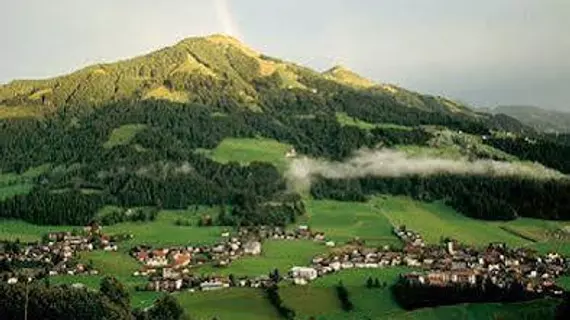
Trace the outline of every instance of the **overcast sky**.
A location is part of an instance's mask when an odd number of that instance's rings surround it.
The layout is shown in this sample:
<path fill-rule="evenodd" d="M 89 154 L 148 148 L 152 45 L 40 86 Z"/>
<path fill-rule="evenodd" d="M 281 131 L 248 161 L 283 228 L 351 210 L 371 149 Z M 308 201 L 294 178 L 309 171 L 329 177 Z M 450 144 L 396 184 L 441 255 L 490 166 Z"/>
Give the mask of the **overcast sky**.
<path fill-rule="evenodd" d="M 259 51 L 323 70 L 340 63 L 375 81 L 392 83 L 418 91 L 449 96 L 477 106 L 492 106 L 500 104 L 529 104 L 570 111 L 570 0 L 285 0 L 65 0 L 5 0 L 0 5 L 0 29 L 2 33 L 0 52 L 0 84 L 16 78 L 32 78 L 56 76 L 96 62 L 108 62 L 148 52 L 174 43 L 186 37 L 223 32 L 232 34 Z"/>

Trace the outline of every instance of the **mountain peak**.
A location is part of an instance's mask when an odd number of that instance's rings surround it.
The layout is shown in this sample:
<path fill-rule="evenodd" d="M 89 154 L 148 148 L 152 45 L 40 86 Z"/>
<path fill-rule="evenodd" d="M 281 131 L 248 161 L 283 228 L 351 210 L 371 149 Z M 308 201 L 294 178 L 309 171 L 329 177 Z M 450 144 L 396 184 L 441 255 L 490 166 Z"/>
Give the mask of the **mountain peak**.
<path fill-rule="evenodd" d="M 224 42 L 229 44 L 233 44 L 238 43 L 242 44 L 242 42 L 235 37 L 231 35 L 222 33 L 216 33 L 218 34 L 214 34 L 204 37 L 207 40 L 219 42 Z"/>
<path fill-rule="evenodd" d="M 253 49 L 237 38 L 233 36 L 227 34 L 223 34 L 213 34 L 208 36 L 202 37 L 190 37 L 183 40 L 179 43 L 183 45 L 187 44 L 200 42 L 204 43 L 204 42 L 224 47 L 232 47 L 240 50 L 244 53 L 252 57 L 259 57 L 260 53 Z"/>
<path fill-rule="evenodd" d="M 376 84 L 370 80 L 363 77 L 346 67 L 342 65 L 336 65 L 322 73 L 325 77 L 338 82 L 356 87 L 367 88 L 375 86 Z"/>

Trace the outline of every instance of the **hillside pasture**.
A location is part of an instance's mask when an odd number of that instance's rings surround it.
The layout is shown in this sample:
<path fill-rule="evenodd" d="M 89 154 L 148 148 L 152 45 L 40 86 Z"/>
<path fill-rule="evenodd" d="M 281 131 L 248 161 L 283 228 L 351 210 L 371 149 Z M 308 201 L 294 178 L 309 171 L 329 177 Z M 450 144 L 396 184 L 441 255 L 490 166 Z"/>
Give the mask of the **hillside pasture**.
<path fill-rule="evenodd" d="M 375 128 L 379 128 L 409 131 L 413 129 L 410 127 L 396 124 L 388 123 L 379 123 L 375 124 L 364 121 L 357 118 L 352 117 L 347 114 L 343 112 L 337 112 L 336 117 L 337 121 L 343 126 L 354 126 L 366 130 L 370 130 Z"/>
<path fill-rule="evenodd" d="M 233 288 L 227 290 L 204 292 L 183 292 L 175 295 L 181 305 L 193 319 L 200 320 L 210 320 L 214 318 L 221 320 L 258 320 L 279 319 L 277 312 L 267 299 L 262 290 L 249 289 L 243 288 Z"/>
<path fill-rule="evenodd" d="M 202 152 L 214 160 L 221 163 L 227 163 L 233 161 L 240 163 L 242 165 L 247 165 L 253 162 L 265 162 L 273 164 L 282 172 L 287 168 L 288 162 L 285 155 L 293 146 L 281 143 L 275 140 L 262 138 L 225 138 L 214 150 L 202 150 Z"/>
<path fill-rule="evenodd" d="M 554 221 L 526 218 L 519 218 L 519 219 L 501 224 L 504 229 L 537 242 L 543 242 L 553 240 L 555 240 L 555 234 L 566 235 L 570 240 L 570 222 L 566 221 Z"/>
<path fill-rule="evenodd" d="M 342 312 L 341 305 L 339 301 L 334 287 L 299 286 L 289 285 L 279 289 L 279 292 L 284 304 L 295 311 L 299 319 L 307 319 L 312 316 L 317 316 L 337 312 Z"/>
<path fill-rule="evenodd" d="M 113 129 L 108 139 L 104 144 L 103 147 L 109 149 L 121 145 L 125 145 L 129 143 L 136 135 L 138 133 L 144 130 L 147 126 L 143 124 L 127 124 L 121 126 L 118 128 Z"/>
<path fill-rule="evenodd" d="M 450 237 L 463 243 L 478 246 L 484 246 L 491 242 L 504 242 L 510 246 L 517 247 L 530 244 L 531 242 L 502 229 L 501 226 L 495 223 L 472 219 L 460 214 L 451 208 L 439 202 L 428 203 L 416 201 L 408 197 L 383 196 L 373 198 L 371 201 L 375 207 L 395 226 L 399 226 L 403 225 L 410 229 L 420 233 L 427 243 L 438 244 L 444 237 Z"/>
<path fill-rule="evenodd" d="M 394 235 L 392 231 L 393 228 L 389 220 L 384 216 L 382 212 L 369 203 L 348 202 L 344 202 L 328 200 L 307 200 L 306 205 L 307 211 L 306 222 L 313 230 L 325 232 L 326 238 L 339 242 L 345 242 L 354 238 L 358 237 L 370 245 L 379 245 L 388 244 L 399 245 L 399 241 Z"/>
<path fill-rule="evenodd" d="M 9 186 L 4 187 L 0 187 L 0 201 L 11 198 L 17 195 L 27 194 L 28 193 L 33 189 L 34 185 L 32 184 L 26 183 L 22 183 L 24 184 L 17 184 Z"/>
<path fill-rule="evenodd" d="M 133 234 L 134 238 L 126 241 L 120 244 L 121 247 L 129 247 L 139 244 L 143 244 L 155 246 L 166 246 L 196 244 L 212 243 L 218 241 L 221 235 L 227 228 L 221 227 L 199 227 L 194 225 L 190 226 L 180 226 L 176 225 L 176 221 L 180 219 L 193 219 L 196 214 L 193 210 L 175 210 L 171 211 L 160 211 L 155 221 L 148 222 L 126 222 L 104 227 L 105 233 L 112 234 Z"/>
<path fill-rule="evenodd" d="M 7 240 L 14 241 L 18 239 L 23 243 L 40 241 L 42 236 L 43 235 L 49 232 L 66 231 L 70 231 L 74 229 L 80 229 L 80 227 L 68 226 L 41 226 L 28 223 L 21 220 L 7 219 L 0 219 L 0 240 Z"/>
<path fill-rule="evenodd" d="M 393 299 L 389 286 L 382 288 L 366 288 L 366 281 L 369 277 L 378 278 L 381 284 L 385 282 L 389 285 L 395 282 L 400 274 L 413 270 L 408 268 L 385 268 L 383 269 L 374 269 L 346 270 L 317 279 L 307 286 L 286 285 L 280 289 L 280 294 L 285 304 L 293 308 L 301 319 L 308 319 L 312 316 L 322 319 L 341 319 L 352 316 L 362 319 L 369 317 L 375 319 L 389 317 L 404 312 Z M 355 307 L 354 311 L 350 313 L 343 312 L 334 287 L 341 281 L 349 292 L 350 298 Z"/>
<path fill-rule="evenodd" d="M 19 174 L 12 172 L 8 172 L 4 173 L 0 172 L 0 201 L 13 197 L 17 195 L 27 194 L 33 189 L 34 185 L 34 179 L 51 168 L 51 164 L 46 164 L 39 166 L 30 168 L 23 173 Z"/>

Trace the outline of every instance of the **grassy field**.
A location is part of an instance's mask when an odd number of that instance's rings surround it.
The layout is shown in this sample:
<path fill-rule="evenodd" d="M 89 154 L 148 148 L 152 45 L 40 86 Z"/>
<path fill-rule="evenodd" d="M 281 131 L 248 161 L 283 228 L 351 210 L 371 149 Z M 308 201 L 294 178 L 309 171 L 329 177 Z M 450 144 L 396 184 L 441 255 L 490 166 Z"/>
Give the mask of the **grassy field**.
<path fill-rule="evenodd" d="M 450 208 L 440 203 L 426 203 L 413 200 L 407 197 L 395 197 L 387 196 L 385 197 L 378 197 L 373 199 L 374 206 L 384 214 L 391 222 L 394 226 L 404 225 L 410 229 L 420 233 L 428 243 L 438 243 L 444 237 L 451 237 L 464 243 L 475 245 L 485 245 L 491 242 L 497 241 L 504 242 L 511 246 L 521 246 L 530 244 L 531 242 L 502 229 L 499 224 L 482 221 L 469 218 L 462 215 Z"/>
<path fill-rule="evenodd" d="M 528 218 L 519 218 L 519 219 L 502 224 L 505 229 L 514 233 L 519 234 L 524 237 L 539 242 L 553 240 L 553 233 L 561 230 L 570 226 L 570 222 L 566 221 L 552 221 Z"/>
<path fill-rule="evenodd" d="M 0 201 L 10 198 L 17 195 L 23 194 L 27 194 L 33 187 L 33 180 L 43 173 L 50 169 L 52 167 L 48 164 L 40 166 L 31 168 L 24 172 L 20 174 L 12 173 L 14 172 L 4 173 L 0 172 Z"/>
<path fill-rule="evenodd" d="M 259 320 L 280 319 L 275 310 L 264 296 L 264 292 L 260 290 L 240 289 L 231 289 L 214 292 L 202 292 L 194 293 L 186 292 L 175 295 L 181 304 L 194 319 L 199 320 L 210 320 L 215 317 L 220 320 Z"/>
<path fill-rule="evenodd" d="M 297 314 L 298 318 L 303 319 L 307 319 L 312 316 L 324 315 L 330 313 L 341 312 L 341 306 L 334 287 L 297 286 L 290 285 L 279 289 L 279 293 L 285 305 L 293 309 Z"/>
<path fill-rule="evenodd" d="M 207 266 L 199 269 L 196 271 L 208 274 L 225 275 L 233 274 L 237 276 L 253 276 L 266 275 L 277 267 L 282 274 L 286 274 L 291 267 L 309 265 L 311 259 L 316 255 L 328 251 L 324 245 L 310 241 L 269 240 L 264 242 L 261 255 L 254 257 L 246 257 L 233 262 L 228 268 L 215 268 Z"/>
<path fill-rule="evenodd" d="M 115 225 L 103 227 L 104 232 L 108 234 L 128 233 L 134 235 L 134 239 L 123 242 L 119 245 L 121 249 L 130 247 L 137 244 L 146 244 L 156 246 L 180 245 L 189 244 L 211 243 L 219 240 L 221 233 L 228 229 L 227 228 L 219 227 L 211 227 L 205 228 L 194 226 L 178 226 L 174 223 L 179 219 L 194 221 L 197 214 L 210 211 L 205 209 L 196 212 L 192 209 L 186 210 L 161 211 L 155 221 L 151 222 L 130 222 L 120 223 Z M 19 239 L 23 242 L 39 241 L 42 235 L 49 232 L 79 230 L 83 227 L 75 226 L 43 226 L 35 225 L 19 220 L 4 219 L 0 221 L 0 239 L 8 239 L 12 240 Z"/>
<path fill-rule="evenodd" d="M 101 279 L 105 276 L 112 276 L 117 278 L 129 291 L 131 298 L 131 304 L 133 308 L 142 308 L 150 306 L 162 294 L 155 292 L 143 292 L 135 290 L 136 286 L 144 285 L 148 282 L 145 278 L 135 277 L 131 274 L 140 268 L 139 264 L 125 252 L 114 252 L 94 251 L 92 252 L 85 252 L 80 255 L 80 261 L 87 263 L 91 262 L 96 270 L 100 271 L 99 275 L 74 276 L 64 275 L 55 276 L 50 278 L 51 284 L 68 284 L 81 283 L 94 290 L 98 290 L 100 285 Z"/>
<path fill-rule="evenodd" d="M 376 128 L 380 128 L 400 130 L 406 130 L 408 131 L 413 129 L 406 126 L 389 123 L 385 123 L 375 124 L 371 123 L 355 118 L 351 117 L 343 112 L 337 112 L 336 115 L 337 121 L 343 126 L 355 126 L 362 129 L 366 130 L 370 130 Z"/>
<path fill-rule="evenodd" d="M 156 246 L 183 245 L 190 244 L 211 243 L 219 240 L 221 233 L 227 228 L 219 227 L 211 227 L 205 228 L 194 226 L 179 226 L 175 225 L 176 220 L 181 219 L 193 219 L 196 214 L 192 209 L 185 211 L 161 211 L 155 221 L 151 222 L 126 222 L 106 227 L 102 230 L 109 234 L 124 233 L 134 234 L 134 238 L 119 245 L 122 247 L 129 247 L 138 244 L 144 244 Z"/>
<path fill-rule="evenodd" d="M 280 171 L 284 171 L 287 167 L 288 162 L 284 155 L 293 147 L 289 145 L 278 142 L 276 140 L 260 138 L 255 139 L 233 138 L 225 138 L 214 150 L 201 150 L 214 160 L 223 163 L 234 161 L 238 162 L 244 166 L 255 161 L 271 163 L 277 167 Z"/>
<path fill-rule="evenodd" d="M 307 212 L 306 223 L 314 230 L 325 232 L 326 236 L 331 240 L 344 242 L 355 237 L 365 240 L 367 244 L 373 245 L 392 244 L 397 245 L 399 242 L 392 232 L 392 226 L 389 221 L 382 213 L 382 212 L 368 203 L 343 202 L 327 200 L 308 200 L 306 204 Z"/>
<path fill-rule="evenodd" d="M 551 240 L 544 242 L 539 242 L 529 245 L 529 247 L 543 254 L 546 254 L 552 252 L 557 252 L 565 256 L 570 256 L 570 241 L 562 241 Z"/>
<path fill-rule="evenodd" d="M 143 124 L 127 124 L 113 130 L 110 135 L 108 141 L 104 143 L 103 148 L 112 148 L 116 146 L 128 144 L 135 136 L 139 132 L 145 129 L 147 126 Z"/>
<path fill-rule="evenodd" d="M 20 220 L 0 219 L 0 240 L 14 240 L 18 239 L 22 242 L 30 242 L 39 241 L 42 235 L 51 231 L 70 231 L 74 229 L 79 229 L 78 227 L 68 226 L 40 226 L 31 224 Z"/>
<path fill-rule="evenodd" d="M 10 186 L 4 187 L 0 187 L 0 201 L 22 194 L 26 194 L 32 190 L 33 186 L 33 185 L 28 183 L 25 183 L 21 184 L 17 184 Z"/>

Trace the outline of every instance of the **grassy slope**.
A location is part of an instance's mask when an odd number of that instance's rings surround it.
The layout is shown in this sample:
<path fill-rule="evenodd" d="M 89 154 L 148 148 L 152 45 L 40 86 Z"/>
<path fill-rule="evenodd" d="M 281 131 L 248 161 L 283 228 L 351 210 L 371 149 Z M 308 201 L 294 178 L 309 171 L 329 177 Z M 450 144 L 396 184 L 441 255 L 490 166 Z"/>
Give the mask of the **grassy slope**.
<path fill-rule="evenodd" d="M 440 203 L 425 203 L 412 200 L 406 197 L 378 197 L 373 200 L 376 207 L 391 221 L 393 225 L 406 225 L 407 227 L 420 233 L 428 243 L 438 243 L 442 237 L 451 237 L 465 243 L 476 245 L 485 245 L 492 241 L 501 241 L 513 246 L 519 246 L 528 244 L 529 242 L 506 231 L 495 224 L 469 218 L 459 214 L 452 209 Z"/>
<path fill-rule="evenodd" d="M 0 187 L 0 201 L 22 194 L 26 194 L 32 190 L 33 186 L 33 184 L 25 183 L 4 187 Z"/>
<path fill-rule="evenodd" d="M 4 219 L 0 219 L 0 240 L 14 240 L 18 239 L 23 242 L 30 242 L 39 241 L 42 235 L 48 232 L 53 231 L 68 231 L 72 230 L 78 227 L 70 226 L 41 226 L 35 225 L 19 220 Z"/>
<path fill-rule="evenodd" d="M 271 139 L 266 139 L 260 138 L 256 139 L 226 138 L 213 150 L 202 151 L 218 162 L 225 163 L 235 161 L 245 165 L 255 161 L 273 163 L 279 170 L 284 171 L 287 166 L 287 160 L 285 157 L 286 152 L 291 149 L 291 145 L 283 144 Z"/>
<path fill-rule="evenodd" d="M 196 216 L 192 209 L 187 211 L 161 211 L 155 222 L 130 222 L 122 223 L 110 226 L 104 228 L 105 232 L 110 234 L 119 233 L 127 233 L 135 235 L 133 239 L 122 243 L 122 247 L 129 247 L 136 244 L 147 244 L 156 246 L 181 245 L 192 243 L 209 243 L 217 241 L 225 228 L 219 227 L 202 228 L 195 226 L 179 226 L 175 225 L 176 220 L 182 218 L 186 219 Z"/>
<path fill-rule="evenodd" d="M 233 274 L 237 276 L 254 276 L 265 275 L 276 268 L 280 270 L 281 274 L 285 274 L 292 266 L 304 266 L 309 264 L 312 257 L 327 250 L 324 245 L 316 243 L 312 241 L 304 241 L 270 240 L 263 243 L 262 255 L 255 257 L 246 257 L 233 262 L 229 267 L 225 268 L 202 267 L 196 271 L 208 274 L 217 274 L 226 275 Z"/>
<path fill-rule="evenodd" d="M 2 173 L 0 170 L 0 201 L 10 198 L 14 196 L 22 194 L 26 194 L 33 189 L 33 180 L 43 173 L 50 169 L 51 166 L 48 164 L 32 168 L 31 168 L 21 174 L 11 173 Z"/>
<path fill-rule="evenodd" d="M 406 126 L 388 123 L 375 124 L 371 123 L 355 118 L 351 117 L 343 112 L 337 112 L 336 115 L 337 120 L 341 125 L 346 126 L 355 126 L 362 129 L 366 130 L 370 130 L 376 128 L 396 129 L 399 130 L 412 130 L 412 128 Z"/>
<path fill-rule="evenodd" d="M 120 145 L 125 145 L 129 143 L 135 136 L 139 132 L 145 129 L 147 126 L 143 124 L 127 124 L 113 130 L 110 135 L 108 141 L 102 146 L 105 148 L 111 148 Z"/>
<path fill-rule="evenodd" d="M 341 280 L 349 292 L 352 301 L 355 306 L 355 313 L 361 316 L 367 316 L 375 318 L 386 317 L 404 311 L 396 304 L 388 287 L 384 288 L 368 289 L 365 285 L 366 280 L 370 277 L 377 278 L 381 283 L 386 282 L 388 285 L 396 281 L 397 277 L 402 273 L 408 272 L 412 269 L 404 268 L 388 268 L 384 269 L 356 270 L 348 270 L 323 278 L 318 279 L 310 286 L 314 290 L 330 291 L 336 299 L 334 287 Z M 337 299 L 334 309 L 324 309 L 319 314 L 342 314 L 338 300 Z M 290 291 L 303 291 L 303 289 L 295 289 L 299 287 L 293 287 Z M 310 316 L 310 313 L 300 310 L 303 315 Z M 307 304 L 319 304 L 317 300 L 312 303 Z"/>
<path fill-rule="evenodd" d="M 322 231 L 332 240 L 337 241 L 346 241 L 358 236 L 370 245 L 395 244 L 399 243 L 392 231 L 392 226 L 389 221 L 380 211 L 369 204 L 363 203 L 344 202 L 324 200 L 309 200 L 306 205 L 307 209 L 307 224 L 315 230 Z"/>
<path fill-rule="evenodd" d="M 258 320 L 279 319 L 277 313 L 264 296 L 264 292 L 260 290 L 238 289 L 232 289 L 215 292 L 181 293 L 176 295 L 181 304 L 193 318 L 197 320 L 210 320 L 216 317 L 220 320 Z"/>

